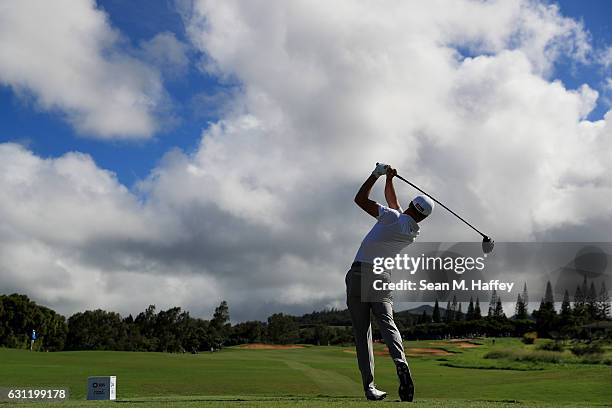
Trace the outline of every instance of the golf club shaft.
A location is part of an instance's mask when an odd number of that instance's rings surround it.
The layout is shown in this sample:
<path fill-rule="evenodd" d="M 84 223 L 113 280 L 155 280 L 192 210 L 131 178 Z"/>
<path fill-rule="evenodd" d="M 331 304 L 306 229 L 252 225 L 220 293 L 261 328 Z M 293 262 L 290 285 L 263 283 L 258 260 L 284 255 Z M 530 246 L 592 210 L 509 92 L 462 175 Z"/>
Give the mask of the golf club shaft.
<path fill-rule="evenodd" d="M 396 177 L 408 184 L 429 197 L 463 222 L 477 232 L 484 238 L 488 237 L 452 210 L 435 198 L 411 182 L 401 176 L 396 174 L 395 178 Z"/>

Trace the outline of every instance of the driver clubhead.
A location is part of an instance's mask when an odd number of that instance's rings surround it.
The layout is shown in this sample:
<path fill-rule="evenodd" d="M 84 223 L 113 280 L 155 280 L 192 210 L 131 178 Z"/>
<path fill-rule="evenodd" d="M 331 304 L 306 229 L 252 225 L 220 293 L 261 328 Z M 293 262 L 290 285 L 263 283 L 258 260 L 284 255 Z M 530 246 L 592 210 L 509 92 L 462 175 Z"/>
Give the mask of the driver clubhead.
<path fill-rule="evenodd" d="M 482 249 L 484 254 L 488 254 L 492 252 L 494 247 L 494 240 L 487 236 L 486 235 L 483 239 L 482 244 Z"/>

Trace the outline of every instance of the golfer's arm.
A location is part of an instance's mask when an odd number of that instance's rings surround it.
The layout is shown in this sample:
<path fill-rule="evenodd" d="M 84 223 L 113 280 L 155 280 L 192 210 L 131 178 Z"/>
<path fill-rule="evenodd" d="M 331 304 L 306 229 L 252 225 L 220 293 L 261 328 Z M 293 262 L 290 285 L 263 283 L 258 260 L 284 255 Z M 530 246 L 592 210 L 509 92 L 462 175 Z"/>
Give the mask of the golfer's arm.
<path fill-rule="evenodd" d="M 388 176 L 387 175 L 385 187 L 384 193 L 385 191 L 385 197 L 389 207 L 396 210 L 400 211 L 400 206 L 397 198 L 393 183 L 393 178 Z"/>
<path fill-rule="evenodd" d="M 377 179 L 375 176 L 370 176 L 362 185 L 356 195 L 354 200 L 356 204 L 366 212 L 376 218 L 378 217 L 378 207 L 377 203 L 369 198 L 371 190 Z"/>

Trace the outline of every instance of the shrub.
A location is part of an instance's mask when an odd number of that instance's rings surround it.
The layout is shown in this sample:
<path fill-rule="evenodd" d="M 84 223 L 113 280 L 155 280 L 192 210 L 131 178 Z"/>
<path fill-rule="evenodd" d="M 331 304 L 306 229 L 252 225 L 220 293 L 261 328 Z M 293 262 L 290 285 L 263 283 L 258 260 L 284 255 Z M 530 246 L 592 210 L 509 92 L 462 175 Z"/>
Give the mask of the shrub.
<path fill-rule="evenodd" d="M 485 359 L 498 359 L 509 358 L 513 356 L 514 352 L 510 350 L 497 350 L 486 353 L 484 356 Z"/>
<path fill-rule="evenodd" d="M 596 354 L 603 354 L 604 350 L 600 344 L 595 342 L 587 343 L 588 344 L 577 343 L 573 346 L 571 348 L 572 353 L 577 356 L 589 355 Z"/>
<path fill-rule="evenodd" d="M 522 338 L 522 342 L 525 344 L 534 344 L 534 343 L 537 338 L 537 333 L 535 332 L 528 332 L 524 334 Z"/>
<path fill-rule="evenodd" d="M 539 362 L 548 363 L 560 363 L 563 359 L 562 353 L 554 351 L 546 351 L 544 350 L 538 351 L 520 350 L 506 349 L 504 350 L 498 350 L 487 353 L 483 358 L 490 359 L 506 359 L 519 362 L 530 362 L 535 363 Z"/>
<path fill-rule="evenodd" d="M 560 352 L 552 351 L 547 351 L 543 350 L 541 351 L 537 351 L 527 352 L 516 361 L 542 362 L 551 363 L 558 363 L 562 362 L 562 355 Z"/>
<path fill-rule="evenodd" d="M 579 359 L 579 362 L 583 364 L 597 364 L 612 365 L 612 360 L 610 359 L 603 359 L 601 355 L 595 354 L 587 354 Z"/>
<path fill-rule="evenodd" d="M 536 348 L 539 350 L 552 351 L 561 352 L 565 349 L 562 343 L 557 341 L 550 341 L 538 345 Z"/>

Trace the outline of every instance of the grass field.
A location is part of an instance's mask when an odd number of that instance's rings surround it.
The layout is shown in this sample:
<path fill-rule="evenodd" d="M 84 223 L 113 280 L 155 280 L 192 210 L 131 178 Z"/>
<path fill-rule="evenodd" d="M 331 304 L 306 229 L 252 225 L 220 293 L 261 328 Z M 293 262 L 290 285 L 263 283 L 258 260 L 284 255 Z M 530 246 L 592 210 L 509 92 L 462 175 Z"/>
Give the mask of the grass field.
<path fill-rule="evenodd" d="M 117 405 L 124 407 L 256 407 L 349 407 L 372 403 L 363 400 L 354 353 L 349 348 L 333 347 L 305 347 L 300 349 L 266 350 L 231 348 L 216 353 L 180 354 L 114 352 L 82 352 L 32 353 L 22 350 L 0 349 L 0 386 L 29 387 L 43 387 L 62 386 L 70 389 L 71 401 L 56 403 L 21 403 L 19 407 L 87 407 Z M 414 355 L 409 360 L 416 383 L 416 405 L 422 407 L 557 407 L 612 406 L 612 366 L 603 364 L 563 364 L 487 359 L 483 356 L 492 350 L 523 349 L 524 345 L 515 339 L 477 340 L 483 345 L 467 348 L 460 343 L 424 341 L 406 343 L 407 352 Z M 85 402 L 86 380 L 89 375 L 117 375 L 118 402 Z M 397 382 L 392 361 L 384 355 L 382 346 L 378 345 L 376 379 L 380 388 L 390 393 L 383 405 L 397 400 Z M 439 348 L 440 353 L 423 354 Z"/>

